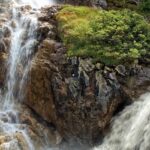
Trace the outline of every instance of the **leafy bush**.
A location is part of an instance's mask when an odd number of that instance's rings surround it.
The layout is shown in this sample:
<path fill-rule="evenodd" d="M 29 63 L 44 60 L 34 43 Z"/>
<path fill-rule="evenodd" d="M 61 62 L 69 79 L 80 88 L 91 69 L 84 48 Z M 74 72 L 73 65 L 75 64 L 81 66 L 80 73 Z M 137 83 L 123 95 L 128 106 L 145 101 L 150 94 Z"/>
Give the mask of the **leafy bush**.
<path fill-rule="evenodd" d="M 150 0 L 141 0 L 140 5 L 141 6 L 139 6 L 142 11 L 150 12 Z"/>
<path fill-rule="evenodd" d="M 61 37 L 68 49 L 68 56 L 92 57 L 108 65 L 134 61 L 134 60 L 139 58 L 147 53 L 150 49 L 150 25 L 146 22 L 142 16 L 134 12 L 127 10 L 117 11 L 113 11 L 115 10 L 109 11 L 99 10 L 91 8 L 86 7 L 82 7 L 64 6 L 64 8 L 57 14 L 57 18 L 59 23 L 59 32 L 61 33 Z"/>

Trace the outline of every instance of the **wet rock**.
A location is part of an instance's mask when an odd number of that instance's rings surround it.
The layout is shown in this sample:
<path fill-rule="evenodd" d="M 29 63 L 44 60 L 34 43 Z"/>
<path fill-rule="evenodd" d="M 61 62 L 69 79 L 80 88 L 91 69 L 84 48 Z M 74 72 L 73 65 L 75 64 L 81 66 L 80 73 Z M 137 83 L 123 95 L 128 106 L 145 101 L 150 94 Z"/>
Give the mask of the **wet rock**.
<path fill-rule="evenodd" d="M 0 30 L 0 40 L 3 36 L 3 32 L 1 27 Z"/>
<path fill-rule="evenodd" d="M 141 67 L 140 71 L 138 67 L 138 74 L 137 71 L 135 75 L 133 75 L 133 74 L 129 77 L 123 79 L 119 79 L 119 83 L 120 81 L 121 83 L 122 84 L 124 89 L 128 95 L 134 99 L 134 98 L 138 98 L 140 95 L 145 93 L 145 91 L 149 91 L 150 79 L 150 69 L 147 67 Z"/>
<path fill-rule="evenodd" d="M 80 64 L 80 67 L 87 72 L 88 72 L 92 71 L 95 67 L 92 62 L 92 59 L 84 59 L 86 60 L 81 59 L 79 60 Z"/>
<path fill-rule="evenodd" d="M 130 86 L 129 81 L 132 77 L 135 78 L 135 71 L 131 78 L 131 72 L 136 69 L 135 66 L 129 67 L 123 65 L 119 65 L 115 67 L 106 66 L 98 61 L 95 65 L 92 58 L 82 58 L 76 57 L 66 58 L 66 49 L 59 39 L 60 38 L 51 40 L 47 31 L 51 31 L 52 28 L 56 28 L 56 24 L 51 25 L 51 21 L 46 22 L 46 19 L 40 19 L 39 30 L 38 28 L 39 35 L 43 35 L 39 39 L 40 41 L 31 65 L 31 69 L 29 73 L 31 76 L 31 80 L 27 84 L 27 97 L 25 103 L 35 111 L 39 115 L 45 120 L 50 123 L 53 123 L 58 130 L 62 137 L 66 139 L 80 139 L 83 143 L 88 140 L 88 144 L 92 144 L 99 135 L 103 135 L 106 127 L 108 126 L 111 120 L 112 116 L 125 106 L 133 101 L 130 90 L 134 89 L 137 95 L 143 91 L 138 89 L 143 85 L 144 89 L 146 89 L 148 85 L 144 84 L 150 79 L 141 74 L 141 68 L 136 71 L 136 76 L 139 75 L 138 82 L 134 80 L 131 85 L 137 85 L 137 89 Z M 48 17 L 48 12 L 52 12 L 49 10 L 45 10 L 44 17 Z M 57 36 L 57 33 L 54 29 L 53 31 Z M 135 84 L 135 82 L 140 83 L 139 85 Z M 140 76 L 144 77 L 146 79 L 142 79 Z M 27 122 L 32 123 L 29 119 Z M 51 19 L 55 19 L 51 15 Z M 141 92 L 136 92 L 138 90 Z"/>
<path fill-rule="evenodd" d="M 18 133 L 15 133 L 11 135 L 7 134 L 9 135 L 6 135 L 0 136 L 0 150 L 8 149 L 11 150 L 27 150 L 29 148 L 27 143 L 22 133 L 20 132 L 16 132 Z"/>
<path fill-rule="evenodd" d="M 14 21 L 11 22 L 11 27 L 14 28 L 16 28 L 16 22 Z"/>
<path fill-rule="evenodd" d="M 0 52 L 5 52 L 6 50 L 6 46 L 4 42 L 2 41 L 0 41 Z"/>
<path fill-rule="evenodd" d="M 42 24 L 39 28 L 37 32 L 38 33 L 38 37 L 39 39 L 42 38 L 44 39 L 47 35 L 49 32 L 49 31 L 53 29 L 53 26 L 50 24 L 46 22 L 42 23 Z"/>
<path fill-rule="evenodd" d="M 7 67 L 7 63 L 8 55 L 6 53 L 0 52 L 0 64 L 1 62 L 0 69 L 0 87 L 2 88 L 4 84 L 6 76 Z"/>
<path fill-rule="evenodd" d="M 9 51 L 11 43 L 11 38 L 3 38 L 3 40 L 5 44 L 6 47 L 5 52 L 7 53 Z"/>
<path fill-rule="evenodd" d="M 20 8 L 22 12 L 29 12 L 33 9 L 32 8 L 30 5 L 27 5 L 23 6 Z"/>
<path fill-rule="evenodd" d="M 118 72 L 117 73 L 123 76 L 125 76 L 126 72 L 126 70 L 125 66 L 121 65 L 119 65 L 114 69 Z"/>
<path fill-rule="evenodd" d="M 12 1 L 13 0 L 0 0 L 0 3 L 8 3 Z"/>
<path fill-rule="evenodd" d="M 120 7 L 129 7 L 129 9 L 131 5 L 131 8 L 136 7 L 139 5 L 140 1 L 141 0 L 129 0 L 124 2 L 119 0 L 113 0 L 115 1 L 111 0 L 75 0 L 77 1 L 69 0 L 58 0 L 58 2 L 62 3 L 66 3 L 74 5 L 80 5 L 93 6 L 100 7 L 105 9 L 117 7 L 117 8 Z"/>
<path fill-rule="evenodd" d="M 94 5 L 98 7 L 107 8 L 108 5 L 106 0 L 95 0 L 93 3 Z"/>
<path fill-rule="evenodd" d="M 103 64 L 100 63 L 96 63 L 95 67 L 97 67 L 95 68 L 99 70 L 102 69 L 103 65 Z"/>
<path fill-rule="evenodd" d="M 29 71 L 30 78 L 27 79 L 26 87 L 24 91 L 27 95 L 24 99 L 24 103 L 38 115 L 38 118 L 42 118 L 42 121 L 34 120 L 28 111 L 22 110 L 23 114 L 19 114 L 19 117 L 22 124 L 18 125 L 20 130 L 26 129 L 30 136 L 38 147 L 43 142 L 40 137 L 44 138 L 42 134 L 46 134 L 52 145 L 56 145 L 61 143 L 62 137 L 66 139 L 78 139 L 83 143 L 88 141 L 88 144 L 92 144 L 99 135 L 103 135 L 106 127 L 108 126 L 114 113 L 116 113 L 121 106 L 125 106 L 129 101 L 133 101 L 132 97 L 135 97 L 142 93 L 148 87 L 150 79 L 149 70 L 148 68 L 137 69 L 136 67 L 127 68 L 126 66 L 120 65 L 115 68 L 108 67 L 98 62 L 94 65 L 92 58 L 83 58 L 75 57 L 67 58 L 66 51 L 67 51 L 57 34 L 57 24 L 52 24 L 55 20 L 53 15 L 57 12 L 57 8 L 43 8 L 42 16 L 39 17 L 38 36 L 38 42 L 32 43 L 35 50 L 32 56 L 33 58 L 31 63 L 31 67 Z M 3 50 L 0 54 L 0 84 L 4 82 L 6 74 L 6 66 L 7 54 Z M 8 27 L 5 32 L 5 37 L 1 45 L 5 45 L 5 50 L 8 49 L 10 41 L 9 36 L 10 36 Z M 17 150 L 18 142 L 23 143 L 24 140 L 19 132 L 19 135 L 15 135 L 16 143 L 14 146 Z M 15 123 L 16 121 L 14 115 L 10 114 L 11 122 Z M 49 124 L 53 124 L 55 128 L 52 132 L 50 129 Z M 2 119 L 3 122 L 8 122 L 6 115 Z M 40 123 L 44 121 L 48 122 L 47 126 Z M 27 33 L 24 34 L 24 35 L 25 42 Z M 50 39 L 52 35 L 54 39 Z M 22 71 L 18 71 L 20 75 Z M 21 67 L 17 70 L 22 70 Z M 135 93 L 131 93 L 132 90 Z"/>
<path fill-rule="evenodd" d="M 9 28 L 5 26 L 4 28 L 3 26 L 3 36 L 6 37 L 10 37 L 11 36 L 11 32 Z"/>
<path fill-rule="evenodd" d="M 50 146 L 48 147 L 52 146 L 50 147 L 56 146 L 61 143 L 62 139 L 62 138 L 56 129 L 53 128 L 53 126 L 48 126 L 46 122 L 44 120 L 40 119 L 39 120 L 39 116 L 35 115 L 32 111 L 25 106 L 24 106 L 20 109 L 22 109 L 21 113 L 19 114 L 19 118 L 22 125 L 26 125 L 25 127 L 28 133 L 28 134 L 33 142 L 33 143 L 36 147 L 40 147 L 41 149 L 41 144 L 44 148 L 44 145 L 42 144 L 46 143 Z"/>

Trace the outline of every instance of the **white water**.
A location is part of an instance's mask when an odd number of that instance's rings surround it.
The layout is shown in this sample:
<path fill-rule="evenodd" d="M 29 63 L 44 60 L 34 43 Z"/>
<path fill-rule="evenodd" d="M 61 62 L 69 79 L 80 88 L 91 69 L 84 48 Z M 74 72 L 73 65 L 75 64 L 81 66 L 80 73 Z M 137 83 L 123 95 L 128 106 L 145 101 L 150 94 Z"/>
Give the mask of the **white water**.
<path fill-rule="evenodd" d="M 1 95 L 2 103 L 0 107 L 0 139 L 4 136 L 8 136 L 12 138 L 7 141 L 0 145 L 0 149 L 11 150 L 20 150 L 19 146 L 17 144 L 17 139 L 14 138 L 14 134 L 18 132 L 22 134 L 27 145 L 27 149 L 30 150 L 38 150 L 34 146 L 25 128 L 22 129 L 19 123 L 18 114 L 18 108 L 16 107 L 18 102 L 19 101 L 23 98 L 25 93 L 23 92 L 25 91 L 24 87 L 25 81 L 28 76 L 28 72 L 30 68 L 31 57 L 33 50 L 34 45 L 35 47 L 36 41 L 36 33 L 35 31 L 37 27 L 38 23 L 37 19 L 36 14 L 32 14 L 32 15 L 28 12 L 21 13 L 23 12 L 21 12 L 19 7 L 27 4 L 32 6 L 32 8 L 39 8 L 45 5 L 49 4 L 53 4 L 52 0 L 18 0 L 14 0 L 13 3 L 12 16 L 11 20 L 8 21 L 5 26 L 6 26 L 10 29 L 11 33 L 11 43 L 9 55 L 8 66 L 8 70 L 6 80 L 6 89 L 5 93 L 2 97 Z M 43 150 L 48 150 L 48 148 L 43 148 Z"/>
<path fill-rule="evenodd" d="M 136 102 L 130 106 L 129 106 L 118 116 L 112 121 L 112 126 L 110 134 L 106 136 L 103 142 L 100 146 L 93 149 L 94 150 L 150 150 L 150 93 L 148 93 L 143 95 L 142 95 L 137 102 Z"/>
<path fill-rule="evenodd" d="M 51 5 L 55 4 L 55 1 L 53 0 L 13 0 L 15 4 L 24 5 L 31 5 L 33 9 L 34 8 L 39 8 L 46 5 Z"/>

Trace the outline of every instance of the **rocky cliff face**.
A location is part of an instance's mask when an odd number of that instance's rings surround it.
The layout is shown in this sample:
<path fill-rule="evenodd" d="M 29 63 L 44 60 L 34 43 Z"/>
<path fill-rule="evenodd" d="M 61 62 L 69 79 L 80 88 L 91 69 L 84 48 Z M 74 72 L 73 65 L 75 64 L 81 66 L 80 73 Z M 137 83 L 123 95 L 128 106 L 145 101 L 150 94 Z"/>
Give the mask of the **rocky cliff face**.
<path fill-rule="evenodd" d="M 126 7 L 133 7 L 138 5 L 140 1 L 141 0 L 130 0 L 126 1 L 122 0 L 75 0 L 77 1 L 71 0 L 58 0 L 58 2 L 65 3 L 67 3 L 75 5 L 84 5 L 93 6 L 105 8 L 116 8 L 114 7 L 118 8 L 121 7 L 119 8 Z"/>
<path fill-rule="evenodd" d="M 57 28 L 57 22 L 54 15 L 59 11 L 60 7 L 47 7 L 42 9 L 39 15 L 39 26 L 37 32 L 37 45 L 34 52 L 30 71 L 26 86 L 27 94 L 24 100 L 24 104 L 27 106 L 47 122 L 54 125 L 63 138 L 68 139 L 82 140 L 83 143 L 88 141 L 88 145 L 94 143 L 98 137 L 102 137 L 105 133 L 108 126 L 113 115 L 120 111 L 124 106 L 133 102 L 135 98 L 146 91 L 150 91 L 149 84 L 150 86 L 150 70 L 148 64 L 137 63 L 133 65 L 129 66 L 120 65 L 116 66 L 107 66 L 99 62 L 95 63 L 93 62 L 92 58 L 87 58 L 73 57 L 69 58 L 65 55 L 67 50 L 61 41 Z M 0 28 L 0 60 L 1 64 L 0 69 L 0 84 L 3 85 L 5 77 L 6 65 L 5 63 L 7 59 L 10 37 L 9 30 L 6 28 Z M 26 122 L 34 128 L 39 128 L 35 125 L 37 122 L 25 117 L 22 117 L 22 122 Z M 4 18 L 0 23 L 5 22 Z"/>
<path fill-rule="evenodd" d="M 60 41 L 57 31 L 57 23 L 55 19 L 55 14 L 61 8 L 57 7 L 48 7 L 43 9 L 41 14 L 39 16 L 39 23 L 38 36 L 39 44 L 34 56 L 30 73 L 30 77 L 27 84 L 27 96 L 25 103 L 48 122 L 51 122 L 56 127 L 63 137 L 67 139 L 72 138 L 93 143 L 100 135 L 104 136 L 106 127 L 108 126 L 113 115 L 119 111 L 126 105 L 132 102 L 136 96 L 137 97 L 146 90 L 149 90 L 148 87 L 150 83 L 150 69 L 146 66 L 138 63 L 127 67 L 122 65 L 114 66 L 110 67 L 100 63 L 93 63 L 92 58 L 80 58 L 76 57 L 68 58 L 66 56 L 66 49 Z"/>

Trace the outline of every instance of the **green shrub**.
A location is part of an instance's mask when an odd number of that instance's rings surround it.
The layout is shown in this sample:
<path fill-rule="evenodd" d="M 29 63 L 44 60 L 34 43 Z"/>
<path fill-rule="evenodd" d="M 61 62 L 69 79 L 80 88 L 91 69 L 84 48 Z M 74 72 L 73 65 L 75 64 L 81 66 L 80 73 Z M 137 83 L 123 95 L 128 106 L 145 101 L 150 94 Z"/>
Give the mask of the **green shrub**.
<path fill-rule="evenodd" d="M 63 41 L 68 49 L 68 56 L 72 56 L 91 57 L 104 63 L 109 65 L 112 64 L 124 63 L 133 61 L 139 58 L 149 52 L 150 48 L 150 26 L 145 20 L 142 16 L 132 11 L 127 10 L 117 11 L 112 10 L 110 11 L 99 10 L 91 8 L 85 7 L 80 7 L 66 6 L 57 14 L 57 18 L 59 23 L 58 29 L 59 28 L 60 35 Z"/>
<path fill-rule="evenodd" d="M 140 5 L 139 6 L 142 11 L 146 12 L 150 12 L 150 0 L 141 0 Z"/>

